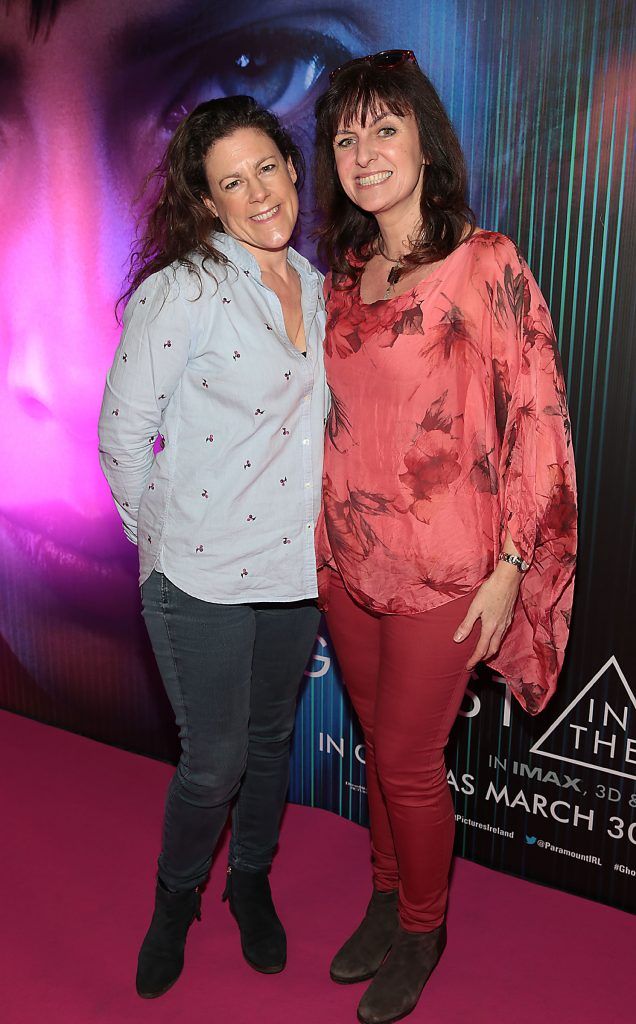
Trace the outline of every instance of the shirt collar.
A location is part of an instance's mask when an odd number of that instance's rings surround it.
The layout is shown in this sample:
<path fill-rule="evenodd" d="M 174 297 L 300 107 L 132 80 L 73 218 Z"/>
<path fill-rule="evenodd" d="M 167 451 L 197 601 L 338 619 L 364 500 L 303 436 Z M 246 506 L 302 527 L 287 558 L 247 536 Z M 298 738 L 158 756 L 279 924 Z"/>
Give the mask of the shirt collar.
<path fill-rule="evenodd" d="M 213 246 L 226 255 L 237 268 L 247 272 L 261 284 L 261 273 L 259 265 L 255 258 L 238 240 L 223 232 L 214 232 L 210 240 Z M 288 260 L 301 277 L 307 281 L 316 277 L 315 269 L 307 259 L 290 246 L 288 250 Z"/>

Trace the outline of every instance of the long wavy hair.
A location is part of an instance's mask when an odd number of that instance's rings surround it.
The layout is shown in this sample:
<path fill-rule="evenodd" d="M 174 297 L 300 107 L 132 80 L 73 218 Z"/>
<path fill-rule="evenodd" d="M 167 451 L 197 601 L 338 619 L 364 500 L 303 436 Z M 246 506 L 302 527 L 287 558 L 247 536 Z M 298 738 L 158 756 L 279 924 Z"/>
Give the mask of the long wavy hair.
<path fill-rule="evenodd" d="M 219 266 L 227 266 L 230 262 L 227 256 L 214 246 L 211 239 L 212 233 L 225 231 L 221 220 L 213 214 L 204 201 L 210 194 L 205 168 L 205 158 L 214 144 L 239 129 L 248 128 L 258 130 L 270 138 L 286 161 L 290 158 L 297 175 L 296 188 L 300 189 L 304 180 L 305 166 L 302 153 L 275 115 L 248 96 L 235 96 L 210 100 L 198 105 L 178 126 L 160 163 L 147 177 L 141 193 L 146 197 L 146 210 L 142 215 L 131 253 L 128 286 L 118 300 L 117 307 L 123 306 L 146 278 L 174 263 L 184 266 L 197 277 L 202 291 L 201 268 L 214 278 L 214 272 L 205 265 L 208 260 Z M 196 256 L 203 258 L 200 266 L 195 260 Z"/>
<path fill-rule="evenodd" d="M 317 132 L 314 159 L 314 177 L 317 200 L 324 221 L 316 232 L 319 254 L 334 272 L 334 278 L 340 288 L 352 288 L 359 280 L 365 264 L 377 251 L 379 228 L 375 217 L 356 206 L 345 193 L 338 178 L 333 145 L 336 131 L 360 118 L 362 125 L 385 112 L 403 117 L 412 114 L 416 120 L 422 154 L 427 160 L 421 190 L 419 235 L 412 239 L 412 250 L 401 262 L 407 270 L 443 259 L 474 231 L 475 217 L 467 202 L 467 174 L 462 150 L 449 118 L 433 85 L 417 65 L 406 63 L 388 70 L 379 70 L 361 62 L 341 71 L 328 90 L 316 103 Z"/>

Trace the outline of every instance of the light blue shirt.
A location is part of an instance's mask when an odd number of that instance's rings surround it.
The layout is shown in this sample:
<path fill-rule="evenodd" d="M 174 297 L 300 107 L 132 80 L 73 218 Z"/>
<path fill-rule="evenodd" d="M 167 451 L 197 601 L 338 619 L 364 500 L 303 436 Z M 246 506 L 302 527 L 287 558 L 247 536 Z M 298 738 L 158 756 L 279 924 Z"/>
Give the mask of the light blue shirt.
<path fill-rule="evenodd" d="M 226 269 L 207 262 L 219 283 L 202 270 L 202 295 L 196 277 L 178 264 L 148 278 L 136 291 L 125 309 L 123 334 L 108 375 L 99 422 L 100 460 L 129 539 L 139 546 L 140 584 L 157 568 L 188 595 L 216 603 L 293 601 L 317 596 L 314 530 L 320 507 L 323 437 L 328 399 L 323 362 L 325 317 L 321 274 L 291 248 L 287 259 L 300 276 L 307 356 L 297 351 L 288 339 L 277 294 L 263 284 L 258 263 L 242 245 L 228 235 L 214 234 L 213 242 L 234 264 Z"/>

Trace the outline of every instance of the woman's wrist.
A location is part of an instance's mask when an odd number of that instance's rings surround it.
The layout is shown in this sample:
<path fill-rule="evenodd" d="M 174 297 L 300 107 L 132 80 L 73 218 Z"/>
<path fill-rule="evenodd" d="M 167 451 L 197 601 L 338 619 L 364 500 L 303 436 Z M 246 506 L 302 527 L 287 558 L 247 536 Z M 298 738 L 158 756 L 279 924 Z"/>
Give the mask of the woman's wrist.
<path fill-rule="evenodd" d="M 499 578 L 519 585 L 523 577 L 524 573 L 519 571 L 515 565 L 503 560 L 499 560 L 495 567 L 494 574 Z"/>

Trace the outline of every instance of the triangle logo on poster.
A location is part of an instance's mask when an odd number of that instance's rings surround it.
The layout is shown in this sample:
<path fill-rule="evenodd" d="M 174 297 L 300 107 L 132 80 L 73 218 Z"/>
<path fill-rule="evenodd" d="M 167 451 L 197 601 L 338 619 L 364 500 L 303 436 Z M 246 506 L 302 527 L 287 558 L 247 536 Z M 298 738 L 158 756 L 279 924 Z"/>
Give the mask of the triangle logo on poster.
<path fill-rule="evenodd" d="M 531 748 L 530 753 L 636 781 L 636 698 L 613 654 L 602 667 Z"/>

